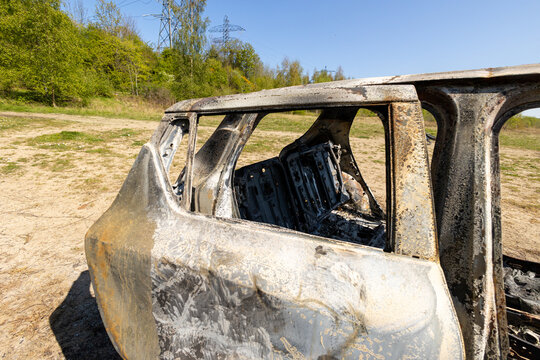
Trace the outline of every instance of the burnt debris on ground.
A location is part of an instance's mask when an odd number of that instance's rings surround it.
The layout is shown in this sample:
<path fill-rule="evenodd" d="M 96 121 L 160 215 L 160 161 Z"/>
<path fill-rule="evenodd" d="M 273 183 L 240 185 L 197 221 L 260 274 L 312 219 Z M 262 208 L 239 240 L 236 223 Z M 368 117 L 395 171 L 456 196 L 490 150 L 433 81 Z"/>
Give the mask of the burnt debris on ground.
<path fill-rule="evenodd" d="M 503 257 L 504 273 L 504 279 L 506 303 L 510 345 L 511 349 L 511 358 L 520 359 L 540 359 L 540 264 L 521 260 L 505 256 Z"/>

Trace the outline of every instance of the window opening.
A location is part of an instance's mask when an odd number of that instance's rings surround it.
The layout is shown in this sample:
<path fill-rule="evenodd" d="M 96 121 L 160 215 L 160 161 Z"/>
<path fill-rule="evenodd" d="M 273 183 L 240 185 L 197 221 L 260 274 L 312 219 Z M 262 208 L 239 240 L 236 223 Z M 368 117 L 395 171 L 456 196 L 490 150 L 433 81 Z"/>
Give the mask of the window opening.
<path fill-rule="evenodd" d="M 182 173 L 186 163 L 189 138 L 189 119 L 175 119 L 168 125 L 159 142 L 159 152 L 169 180 L 174 192 L 181 200 L 183 189 L 183 177 Z"/>
<path fill-rule="evenodd" d="M 508 328 L 510 335 L 529 342 L 537 346 L 540 335 L 539 329 L 532 324 L 522 320 L 540 315 L 538 304 L 540 299 L 540 275 L 538 263 L 540 262 L 540 221 L 540 160 L 540 108 L 534 108 L 513 116 L 505 122 L 498 136 L 501 197 L 501 223 L 502 229 L 504 282 L 508 320 Z M 520 312 L 522 317 L 516 316 Z"/>
<path fill-rule="evenodd" d="M 276 225 L 316 235 L 384 248 L 386 235 L 384 215 L 380 207 L 376 209 L 367 197 L 366 191 L 359 180 L 361 175 L 351 151 L 347 134 L 359 108 L 328 109 L 300 118 L 296 114 L 278 113 L 270 114 L 261 120 L 246 146 L 248 161 L 239 162 L 236 167 L 233 186 L 239 218 Z M 380 128 L 382 169 L 380 181 L 385 193 L 384 130 L 378 118 Z M 276 127 L 281 120 L 283 124 L 278 133 Z M 369 133 L 369 128 L 361 130 Z M 277 156 L 267 156 L 279 152 Z M 353 130 L 354 135 L 360 130 Z M 362 171 L 369 172 L 369 168 Z"/>
<path fill-rule="evenodd" d="M 424 120 L 424 124 L 426 133 L 426 139 L 428 155 L 428 162 L 430 165 L 432 160 L 437 134 L 437 124 L 435 116 L 428 110 L 423 108 L 422 111 Z"/>
<path fill-rule="evenodd" d="M 360 109 L 355 118 L 352 124 L 349 136 L 352 152 L 364 179 L 369 186 L 375 198 L 383 209 L 386 208 L 386 169 L 385 130 L 381 119 L 377 113 L 368 109 Z M 361 206 L 365 208 L 369 206 L 366 197 L 363 195 Z"/>
<path fill-rule="evenodd" d="M 306 132 L 317 118 L 319 112 L 316 111 L 298 110 L 291 112 L 270 113 L 266 115 L 262 121 L 260 121 L 255 130 L 249 138 L 249 140 L 242 151 L 237 162 L 237 168 L 252 164 L 258 162 L 262 159 L 268 159 L 279 156 L 280 151 L 286 146 L 294 141 Z"/>
<path fill-rule="evenodd" d="M 540 188 L 540 107 L 515 115 L 506 121 L 499 134 L 499 156 L 501 187 L 501 221 L 504 252 L 508 255 L 525 260 L 538 261 L 540 257 L 539 237 L 540 227 Z"/>

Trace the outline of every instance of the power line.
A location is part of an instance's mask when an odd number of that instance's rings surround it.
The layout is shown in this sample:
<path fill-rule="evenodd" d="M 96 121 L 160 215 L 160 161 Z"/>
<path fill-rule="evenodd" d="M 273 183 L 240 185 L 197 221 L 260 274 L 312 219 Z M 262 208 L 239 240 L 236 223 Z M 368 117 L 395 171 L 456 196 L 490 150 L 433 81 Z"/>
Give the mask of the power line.
<path fill-rule="evenodd" d="M 141 0 L 135 0 L 128 3 L 129 0 L 126 0 L 122 2 L 118 4 L 117 3 L 117 7 L 126 7 L 138 2 L 141 2 Z"/>

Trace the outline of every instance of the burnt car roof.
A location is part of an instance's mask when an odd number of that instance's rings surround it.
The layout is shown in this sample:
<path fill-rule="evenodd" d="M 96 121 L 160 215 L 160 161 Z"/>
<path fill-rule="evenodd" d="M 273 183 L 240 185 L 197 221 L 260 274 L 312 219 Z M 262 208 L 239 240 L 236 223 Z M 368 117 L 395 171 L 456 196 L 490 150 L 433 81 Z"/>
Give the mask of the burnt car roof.
<path fill-rule="evenodd" d="M 358 106 L 359 104 L 367 106 L 386 104 L 390 102 L 411 102 L 418 101 L 416 90 L 413 85 L 378 85 L 358 86 L 352 83 L 343 83 L 338 87 L 319 87 L 314 84 L 267 90 L 245 94 L 230 95 L 181 101 L 168 108 L 164 113 L 196 112 L 202 114 L 216 114 L 236 112 L 243 112 L 273 110 L 271 111 L 288 110 L 299 108 L 305 109 L 322 107 L 345 106 Z"/>

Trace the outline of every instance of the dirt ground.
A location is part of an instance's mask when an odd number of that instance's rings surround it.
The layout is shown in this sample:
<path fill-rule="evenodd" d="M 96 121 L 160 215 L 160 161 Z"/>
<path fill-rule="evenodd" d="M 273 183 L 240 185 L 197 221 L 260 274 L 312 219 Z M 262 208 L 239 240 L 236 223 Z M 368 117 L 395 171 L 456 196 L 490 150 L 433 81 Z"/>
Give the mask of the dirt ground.
<path fill-rule="evenodd" d="M 111 204 L 142 144 L 148 140 L 157 122 L 51 114 L 28 114 L 0 112 L 0 309 L 0 359 L 109 359 L 117 357 L 103 327 L 92 292 L 84 254 L 83 238 L 88 228 Z M 503 168 L 503 220 L 505 252 L 514 256 L 539 261 L 540 208 L 539 151 L 503 147 L 501 163 Z M 360 167 L 370 169 L 363 173 L 377 196 L 384 202 L 384 140 L 378 136 L 352 139 L 353 149 Z M 254 139 L 262 143 L 271 139 L 280 139 L 268 147 L 247 149 L 241 158 L 240 165 L 272 156 L 285 144 L 295 139 L 298 135 L 276 131 L 254 133 Z M 201 133 L 209 133 L 210 129 L 203 129 Z"/>

